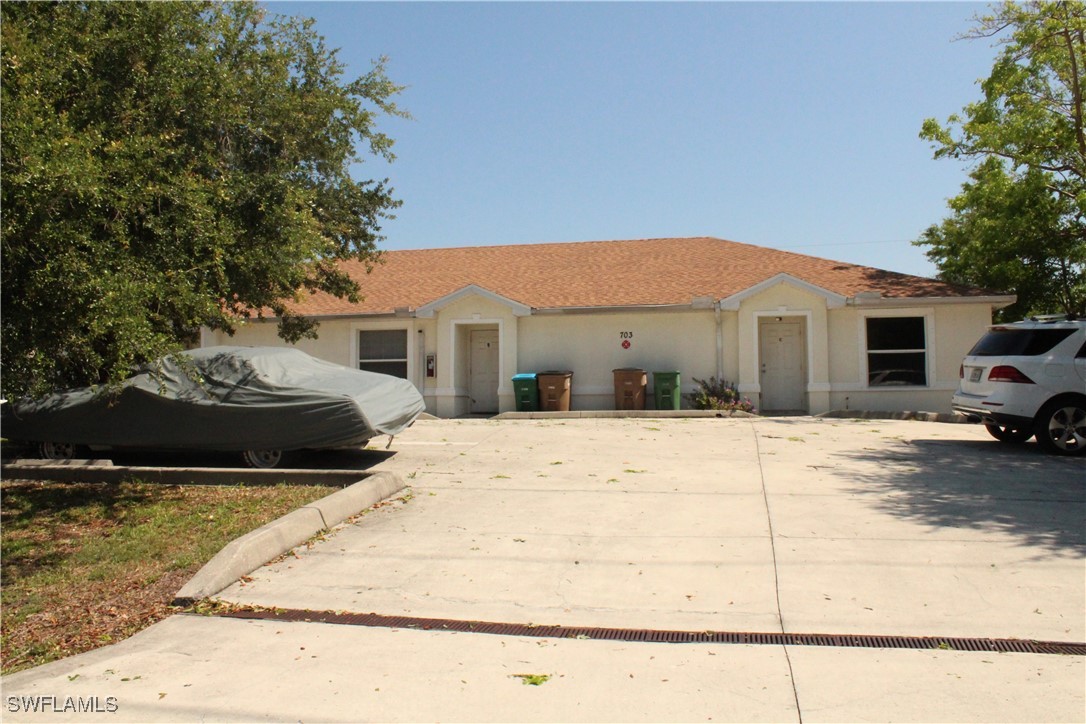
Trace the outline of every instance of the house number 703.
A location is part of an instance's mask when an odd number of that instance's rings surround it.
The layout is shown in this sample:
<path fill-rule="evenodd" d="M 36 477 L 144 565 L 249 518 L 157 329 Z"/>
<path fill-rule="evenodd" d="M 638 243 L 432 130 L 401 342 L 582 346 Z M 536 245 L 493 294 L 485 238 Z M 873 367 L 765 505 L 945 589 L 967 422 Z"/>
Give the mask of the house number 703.
<path fill-rule="evenodd" d="M 623 331 L 621 332 L 620 333 L 620 339 L 632 339 L 633 335 L 633 332 L 629 331 Z"/>

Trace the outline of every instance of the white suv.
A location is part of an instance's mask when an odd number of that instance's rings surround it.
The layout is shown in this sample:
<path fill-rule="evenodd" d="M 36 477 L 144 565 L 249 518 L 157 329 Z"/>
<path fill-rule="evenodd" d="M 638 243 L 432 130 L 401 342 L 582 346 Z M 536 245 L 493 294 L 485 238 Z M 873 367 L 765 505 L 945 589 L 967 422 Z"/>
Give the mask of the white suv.
<path fill-rule="evenodd" d="M 959 387 L 952 399 L 953 410 L 966 414 L 971 422 L 983 422 L 990 433 L 1001 442 L 1021 443 L 1035 435 L 1040 446 L 1049 452 L 1068 455 L 1086 454 L 1086 320 L 1042 317 L 1016 323 L 993 326 L 977 343 L 961 365 Z"/>

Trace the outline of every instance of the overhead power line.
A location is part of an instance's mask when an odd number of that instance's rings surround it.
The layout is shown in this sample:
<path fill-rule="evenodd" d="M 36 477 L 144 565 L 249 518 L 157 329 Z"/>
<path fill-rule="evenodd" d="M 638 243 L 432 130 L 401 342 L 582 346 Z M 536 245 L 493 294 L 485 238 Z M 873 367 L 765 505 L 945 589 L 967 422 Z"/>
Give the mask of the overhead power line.
<path fill-rule="evenodd" d="M 864 245 L 887 244 L 897 244 L 906 243 L 911 244 L 913 240 L 903 240 L 878 240 L 850 242 L 830 242 L 810 244 L 792 245 L 785 245 L 775 247 L 781 250 L 786 250 L 806 248 L 815 248 L 831 246 L 849 246 Z"/>

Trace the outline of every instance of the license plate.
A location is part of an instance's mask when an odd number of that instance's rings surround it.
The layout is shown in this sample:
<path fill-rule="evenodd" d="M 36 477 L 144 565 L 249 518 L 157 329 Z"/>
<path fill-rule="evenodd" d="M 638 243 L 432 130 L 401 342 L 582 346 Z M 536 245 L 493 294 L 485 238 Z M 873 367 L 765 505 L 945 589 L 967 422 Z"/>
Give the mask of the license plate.
<path fill-rule="evenodd" d="M 970 374 L 969 378 L 970 382 L 980 382 L 983 371 L 983 368 L 978 367 L 970 368 Z"/>

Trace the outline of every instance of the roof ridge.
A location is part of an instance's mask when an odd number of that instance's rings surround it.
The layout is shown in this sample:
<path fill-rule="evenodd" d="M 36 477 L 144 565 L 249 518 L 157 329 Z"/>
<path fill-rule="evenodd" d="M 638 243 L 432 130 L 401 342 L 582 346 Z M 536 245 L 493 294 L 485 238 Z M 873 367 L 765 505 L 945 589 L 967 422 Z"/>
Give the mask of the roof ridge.
<path fill-rule="evenodd" d="M 904 278 L 921 279 L 949 284 L 935 278 L 895 271 L 837 259 L 740 241 L 711 236 L 694 236 L 666 237 L 652 237 L 629 239 L 611 239 L 580 241 L 540 242 L 454 246 L 450 247 L 427 247 L 408 249 L 381 249 L 380 254 L 420 253 L 499 250 L 512 253 L 521 250 L 539 249 L 545 247 L 581 247 L 609 244 L 629 244 L 651 242 L 688 242 L 705 241 L 745 247 L 752 250 L 788 255 L 794 257 L 841 265 L 847 268 L 889 274 Z M 969 285 L 956 285 L 967 289 Z"/>
<path fill-rule="evenodd" d="M 691 236 L 687 237 L 655 237 L 628 239 L 609 239 L 578 241 L 554 241 L 496 244 L 425 247 L 406 249 L 383 249 L 380 253 L 417 252 L 444 251 L 469 251 L 493 249 L 512 250 L 529 248 L 567 246 L 572 247 L 581 247 L 591 245 L 636 243 L 666 241 L 712 241 L 750 246 L 757 248 L 768 248 L 711 236 Z"/>

